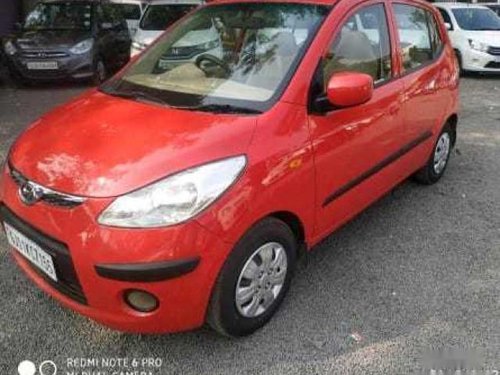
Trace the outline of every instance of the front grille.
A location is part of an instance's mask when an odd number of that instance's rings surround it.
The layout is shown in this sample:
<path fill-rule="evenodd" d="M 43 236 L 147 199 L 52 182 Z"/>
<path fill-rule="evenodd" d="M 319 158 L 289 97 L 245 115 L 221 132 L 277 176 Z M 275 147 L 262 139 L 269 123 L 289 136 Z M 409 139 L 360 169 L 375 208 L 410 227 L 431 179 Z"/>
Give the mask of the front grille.
<path fill-rule="evenodd" d="M 500 47 L 489 47 L 488 52 L 489 54 L 497 56 L 500 56 Z"/>
<path fill-rule="evenodd" d="M 489 63 L 485 66 L 485 68 L 500 69 L 500 62 L 491 62 Z"/>
<path fill-rule="evenodd" d="M 197 46 L 193 47 L 173 47 L 162 56 L 162 59 L 171 60 L 188 60 L 201 53 L 204 52 L 204 49 L 201 49 Z"/>
<path fill-rule="evenodd" d="M 83 198 L 60 193 L 43 187 L 30 181 L 25 177 L 18 171 L 9 163 L 8 168 L 9 166 L 10 175 L 14 182 L 20 187 L 24 185 L 29 182 L 35 185 L 40 188 L 43 193 L 40 200 L 50 205 L 56 206 L 64 208 L 73 208 L 79 206 L 86 200 Z"/>
<path fill-rule="evenodd" d="M 50 237 L 37 230 L 17 216 L 9 209 L 4 205 L 0 205 L 0 217 L 2 221 L 6 222 L 30 239 L 36 243 L 53 258 L 55 268 L 58 281 L 56 282 L 46 275 L 36 267 L 32 265 L 32 269 L 50 285 L 61 293 L 74 300 L 82 304 L 86 305 L 87 301 L 74 268 L 72 259 L 68 248 L 65 244 Z"/>
<path fill-rule="evenodd" d="M 22 57 L 30 59 L 48 59 L 61 58 L 69 56 L 66 52 L 58 51 L 24 51 L 21 53 Z"/>

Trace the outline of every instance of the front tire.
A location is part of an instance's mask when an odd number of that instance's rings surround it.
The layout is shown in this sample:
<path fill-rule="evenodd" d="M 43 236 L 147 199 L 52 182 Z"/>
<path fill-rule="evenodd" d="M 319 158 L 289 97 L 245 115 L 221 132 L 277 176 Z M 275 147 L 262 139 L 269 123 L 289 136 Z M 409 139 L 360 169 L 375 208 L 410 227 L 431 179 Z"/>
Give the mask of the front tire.
<path fill-rule="evenodd" d="M 453 146 L 455 135 L 449 123 L 447 123 L 440 134 L 434 146 L 433 151 L 426 165 L 414 175 L 416 181 L 423 184 L 430 185 L 439 181 L 444 174 L 447 167 Z"/>
<path fill-rule="evenodd" d="M 283 300 L 289 288 L 295 267 L 297 251 L 297 241 L 291 229 L 283 222 L 275 218 L 266 218 L 250 229 L 236 245 L 223 266 L 213 291 L 207 315 L 207 321 L 214 330 L 226 336 L 237 337 L 249 335 L 265 325 L 277 311 Z"/>

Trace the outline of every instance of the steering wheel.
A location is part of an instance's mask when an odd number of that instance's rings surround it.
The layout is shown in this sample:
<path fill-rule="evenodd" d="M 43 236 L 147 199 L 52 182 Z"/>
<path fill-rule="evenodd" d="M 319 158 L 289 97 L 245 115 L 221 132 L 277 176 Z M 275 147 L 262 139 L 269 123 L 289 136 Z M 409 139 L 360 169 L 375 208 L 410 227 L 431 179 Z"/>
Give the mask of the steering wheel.
<path fill-rule="evenodd" d="M 201 70 L 208 75 L 210 75 L 214 72 L 210 68 L 216 66 L 222 69 L 226 76 L 229 76 L 231 72 L 229 65 L 224 61 L 213 55 L 206 53 L 197 57 L 195 61 L 195 65 Z M 207 66 L 206 64 L 203 64 L 207 62 L 211 64 Z"/>

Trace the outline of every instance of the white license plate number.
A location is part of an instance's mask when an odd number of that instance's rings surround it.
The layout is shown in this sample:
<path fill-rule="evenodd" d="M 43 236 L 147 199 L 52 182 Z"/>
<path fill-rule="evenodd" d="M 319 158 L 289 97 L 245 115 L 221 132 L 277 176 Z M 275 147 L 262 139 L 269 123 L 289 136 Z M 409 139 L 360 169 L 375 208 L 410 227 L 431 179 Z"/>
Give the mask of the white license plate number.
<path fill-rule="evenodd" d="M 4 226 L 9 244 L 13 247 L 33 264 L 53 280 L 58 281 L 52 257 L 38 245 L 7 223 L 4 223 Z"/>
<path fill-rule="evenodd" d="M 28 62 L 26 67 L 30 70 L 57 70 L 58 68 L 58 63 L 55 61 L 49 61 L 45 62 Z"/>

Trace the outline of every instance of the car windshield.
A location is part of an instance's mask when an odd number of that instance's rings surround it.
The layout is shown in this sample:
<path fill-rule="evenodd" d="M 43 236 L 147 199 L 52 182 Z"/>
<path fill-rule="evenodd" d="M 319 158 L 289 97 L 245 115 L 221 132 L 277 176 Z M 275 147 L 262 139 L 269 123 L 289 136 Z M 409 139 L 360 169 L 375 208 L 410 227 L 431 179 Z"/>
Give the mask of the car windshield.
<path fill-rule="evenodd" d="M 140 25 L 141 29 L 146 30 L 164 30 L 188 13 L 197 6 L 193 4 L 189 5 L 185 4 L 183 5 L 159 4 L 157 5 L 150 5 L 146 10 Z"/>
<path fill-rule="evenodd" d="M 500 18 L 493 11 L 489 9 L 475 8 L 460 8 L 452 10 L 454 14 L 458 24 L 462 30 L 476 31 L 483 30 L 500 30 Z"/>
<path fill-rule="evenodd" d="M 92 8 L 92 4 L 72 1 L 66 2 L 38 3 L 26 18 L 23 28 L 29 30 L 58 30 L 81 29 L 89 30 L 91 28 Z"/>
<path fill-rule="evenodd" d="M 125 19 L 130 20 L 139 20 L 141 16 L 141 8 L 139 4 L 129 4 L 123 3 L 125 4 L 114 4 L 112 5 L 118 9 Z"/>
<path fill-rule="evenodd" d="M 330 8 L 326 6 L 301 4 L 259 3 L 240 3 L 208 6 L 187 17 L 170 32 L 166 34 L 118 79 L 109 83 L 102 89 L 119 94 L 139 94 L 171 106 L 192 109 L 227 112 L 264 111 L 280 94 Z"/>

